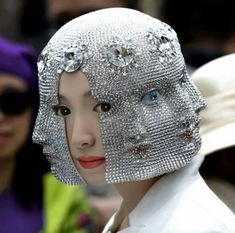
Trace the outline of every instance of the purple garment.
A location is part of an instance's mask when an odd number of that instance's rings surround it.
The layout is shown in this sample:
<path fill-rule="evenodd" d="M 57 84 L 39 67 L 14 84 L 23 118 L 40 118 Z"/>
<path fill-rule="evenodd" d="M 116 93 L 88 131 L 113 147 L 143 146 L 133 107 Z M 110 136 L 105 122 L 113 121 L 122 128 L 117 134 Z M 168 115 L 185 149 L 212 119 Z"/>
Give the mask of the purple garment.
<path fill-rule="evenodd" d="M 43 222 L 42 211 L 39 207 L 35 207 L 28 211 L 24 210 L 19 204 L 12 193 L 9 191 L 5 191 L 7 192 L 0 193 L 0 233 L 39 233 L 42 228 Z"/>
<path fill-rule="evenodd" d="M 37 56 L 36 51 L 32 48 L 28 46 L 21 44 L 11 42 L 5 39 L 0 37 L 0 73 L 6 73 L 18 76 L 20 79 L 24 80 L 31 90 L 33 90 L 37 89 L 38 84 L 37 69 Z"/>

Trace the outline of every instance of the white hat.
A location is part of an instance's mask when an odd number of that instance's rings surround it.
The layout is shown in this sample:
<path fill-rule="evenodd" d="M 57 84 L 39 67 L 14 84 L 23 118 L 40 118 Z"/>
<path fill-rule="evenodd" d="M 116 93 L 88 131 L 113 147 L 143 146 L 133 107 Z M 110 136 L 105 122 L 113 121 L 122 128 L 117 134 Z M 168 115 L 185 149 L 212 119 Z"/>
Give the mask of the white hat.
<path fill-rule="evenodd" d="M 226 55 L 211 61 L 202 66 L 193 72 L 191 76 L 194 82 L 201 92 L 207 103 L 207 107 L 201 112 L 201 127 L 202 145 L 200 151 L 201 153 L 206 155 L 235 145 L 235 53 Z"/>

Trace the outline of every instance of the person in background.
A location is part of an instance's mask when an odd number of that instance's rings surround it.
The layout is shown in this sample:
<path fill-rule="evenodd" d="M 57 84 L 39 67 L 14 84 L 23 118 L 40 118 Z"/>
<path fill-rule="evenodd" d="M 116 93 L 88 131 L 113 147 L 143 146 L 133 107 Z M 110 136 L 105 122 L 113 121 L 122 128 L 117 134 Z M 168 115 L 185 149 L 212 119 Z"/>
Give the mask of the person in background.
<path fill-rule="evenodd" d="M 90 208 L 86 201 L 84 191 L 78 187 L 69 187 L 59 182 L 51 176 L 49 164 L 44 155 L 41 146 L 32 142 L 32 131 L 39 104 L 38 82 L 37 71 L 37 58 L 35 50 L 27 45 L 13 43 L 1 37 L 0 40 L 0 232 L 3 233 L 53 233 L 64 232 L 69 233 L 74 232 L 91 233 L 90 212 Z M 64 223 L 65 216 L 71 220 Z"/>
<path fill-rule="evenodd" d="M 200 67 L 192 73 L 192 78 L 206 100 L 207 102 L 207 107 L 201 112 L 201 125 L 202 145 L 200 152 L 205 155 L 205 159 L 200 168 L 200 173 L 205 179 L 210 188 L 235 212 L 235 71 L 234 67 L 235 63 L 235 53 L 220 57 L 209 62 Z"/>
<path fill-rule="evenodd" d="M 75 185 L 102 185 L 111 182 L 123 198 L 122 203 L 105 227 L 103 232 L 148 233 L 166 233 L 175 232 L 206 233 L 213 232 L 233 233 L 235 229 L 235 216 L 231 211 L 208 187 L 198 172 L 203 157 L 198 154 L 201 144 L 201 138 L 199 132 L 199 113 L 205 106 L 205 102 L 187 72 L 176 33 L 169 25 L 140 11 L 126 8 L 108 8 L 91 12 L 76 18 L 64 25 L 55 33 L 39 56 L 38 65 L 41 101 L 32 139 L 42 145 L 51 164 L 53 175 L 62 182 Z"/>
<path fill-rule="evenodd" d="M 1 38 L 0 41 L 0 232 L 38 232 L 41 228 L 43 223 L 42 212 L 42 177 L 49 169 L 48 163 L 42 155 L 41 147 L 33 143 L 31 139 L 31 133 L 36 112 L 36 106 L 38 106 L 37 85 L 36 58 L 31 49 L 19 45 L 15 45 Z"/>

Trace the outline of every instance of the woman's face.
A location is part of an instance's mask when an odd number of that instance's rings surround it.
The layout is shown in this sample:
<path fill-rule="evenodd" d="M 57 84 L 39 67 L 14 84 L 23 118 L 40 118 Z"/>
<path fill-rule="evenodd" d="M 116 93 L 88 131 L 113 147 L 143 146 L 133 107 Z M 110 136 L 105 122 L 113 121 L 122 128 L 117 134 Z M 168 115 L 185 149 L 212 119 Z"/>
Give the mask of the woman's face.
<path fill-rule="evenodd" d="M 0 74 L 0 96 L 1 100 L 0 105 L 0 159 L 2 160 L 11 158 L 15 156 L 18 151 L 24 144 L 28 138 L 31 126 L 32 116 L 32 109 L 28 107 L 17 113 L 9 113 L 3 105 L 3 102 L 11 104 L 11 109 L 14 109 L 14 103 L 18 108 L 17 101 L 22 100 L 16 97 L 18 96 L 22 96 L 27 89 L 27 86 L 25 82 L 16 76 L 7 74 Z"/>
<path fill-rule="evenodd" d="M 69 148 L 72 159 L 77 169 L 86 181 L 91 184 L 101 184 L 105 183 L 105 161 L 104 152 L 101 140 L 99 125 L 99 112 L 101 107 L 91 95 L 89 84 L 84 74 L 80 70 L 72 73 L 63 73 L 60 80 L 59 89 L 59 104 L 54 107 L 56 114 L 64 118 L 67 138 Z"/>

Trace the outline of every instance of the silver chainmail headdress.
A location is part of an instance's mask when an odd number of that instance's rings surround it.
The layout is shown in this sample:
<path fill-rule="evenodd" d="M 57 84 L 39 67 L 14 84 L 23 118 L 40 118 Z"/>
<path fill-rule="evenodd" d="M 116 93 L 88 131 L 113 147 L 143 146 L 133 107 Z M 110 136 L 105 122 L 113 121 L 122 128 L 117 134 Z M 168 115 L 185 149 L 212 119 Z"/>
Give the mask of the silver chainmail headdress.
<path fill-rule="evenodd" d="M 40 96 L 40 107 L 33 134 L 33 140 L 37 143 L 42 144 L 51 166 L 52 173 L 60 180 L 68 184 L 82 184 L 86 183 L 76 169 L 70 155 L 67 143 L 64 120 L 53 112 L 52 107 L 58 103 L 58 88 L 61 72 L 73 72 L 79 69 L 85 74 L 88 80 L 93 97 L 99 102 L 108 102 L 112 108 L 108 111 L 100 113 L 100 126 L 102 139 L 106 160 L 106 181 L 112 183 L 143 180 L 176 170 L 188 164 L 199 149 L 201 142 L 198 125 L 199 121 L 198 112 L 205 104 L 199 93 L 189 78 L 186 69 L 180 46 L 175 31 L 168 25 L 150 16 L 136 10 L 121 8 L 110 8 L 93 12 L 79 17 L 64 25 L 51 39 L 40 55 L 38 61 Z"/>

